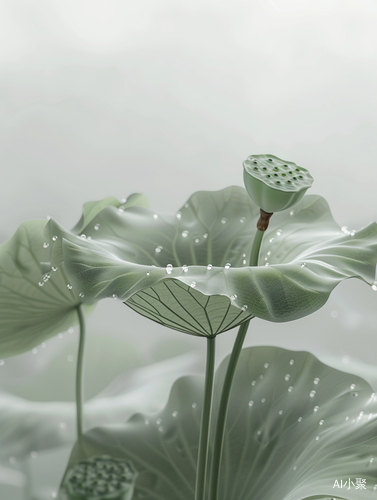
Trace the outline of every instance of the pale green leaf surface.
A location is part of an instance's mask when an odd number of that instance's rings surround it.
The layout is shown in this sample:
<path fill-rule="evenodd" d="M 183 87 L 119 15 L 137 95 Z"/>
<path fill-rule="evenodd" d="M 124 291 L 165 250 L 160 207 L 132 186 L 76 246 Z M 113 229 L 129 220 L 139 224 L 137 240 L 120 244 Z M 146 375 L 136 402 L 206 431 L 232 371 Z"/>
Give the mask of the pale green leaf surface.
<path fill-rule="evenodd" d="M 368 384 L 358 377 L 328 367 L 307 352 L 294 352 L 274 347 L 252 347 L 242 351 L 232 390 L 227 423 L 227 432 L 223 457 L 219 500 L 299 500 L 341 498 L 349 500 L 366 500 L 375 498 L 377 430 L 377 398 Z M 67 470 L 83 458 L 103 454 L 131 460 L 139 474 L 136 486 L 135 498 L 141 497 L 147 500 L 192 500 L 194 493 L 195 470 L 203 392 L 203 380 L 199 377 L 183 377 L 174 384 L 166 407 L 159 413 L 146 415 L 136 414 L 126 424 L 96 428 L 86 434 L 82 446 L 75 445 Z M 366 489 L 333 489 L 335 482 L 349 479 L 355 483 L 357 478 L 366 479 Z M 213 415 L 217 414 L 219 394 L 228 360 L 221 364 L 216 378 Z M 60 499 L 66 498 L 62 490 Z"/>
<path fill-rule="evenodd" d="M 150 205 L 147 199 L 143 194 L 135 193 L 130 195 L 127 199 L 125 203 L 120 202 L 117 198 L 113 197 L 108 197 L 102 200 L 98 201 L 93 201 L 85 203 L 83 208 L 83 212 L 82 216 L 80 220 L 72 230 L 73 232 L 78 233 L 82 233 L 83 231 L 100 212 L 100 211 L 109 206 L 113 206 L 117 208 L 121 207 L 124 209 L 134 205 L 146 207 L 146 208 Z"/>
<path fill-rule="evenodd" d="M 47 282 L 43 281 L 40 263 L 48 259 L 49 255 L 49 250 L 42 245 L 46 242 L 43 232 L 46 221 L 40 220 L 31 220 L 23 223 L 10 240 L 0 246 L 0 357 L 5 358 L 31 349 L 45 340 L 78 323 L 77 308 L 82 302 L 74 290 L 70 290 L 66 287 L 69 282 L 64 270 L 64 264 L 55 272 L 51 271 L 51 277 Z M 87 315 L 93 307 L 85 306 Z M 39 286 L 40 281 L 44 286 Z"/>
<path fill-rule="evenodd" d="M 215 192 L 199 192 L 194 194 L 176 215 L 164 216 L 144 208 L 132 207 L 121 213 L 114 207 L 105 208 L 94 220 L 100 224 L 100 230 L 85 230 L 92 240 L 85 240 L 65 230 L 52 219 L 48 225 L 49 236 L 59 236 L 51 248 L 51 263 L 57 265 L 64 261 L 70 279 L 78 291 L 85 294 L 85 300 L 89 303 L 108 297 L 116 296 L 138 312 L 158 322 L 175 329 L 196 335 L 211 336 L 236 326 L 252 316 L 276 322 L 289 321 L 311 314 L 322 306 L 335 286 L 344 279 L 355 277 L 373 284 L 377 260 L 377 224 L 373 223 L 354 234 L 345 234 L 335 222 L 324 199 L 317 195 L 306 196 L 290 211 L 281 212 L 272 218 L 261 247 L 259 266 L 251 267 L 247 265 L 259 211 L 242 188 L 234 186 Z"/>

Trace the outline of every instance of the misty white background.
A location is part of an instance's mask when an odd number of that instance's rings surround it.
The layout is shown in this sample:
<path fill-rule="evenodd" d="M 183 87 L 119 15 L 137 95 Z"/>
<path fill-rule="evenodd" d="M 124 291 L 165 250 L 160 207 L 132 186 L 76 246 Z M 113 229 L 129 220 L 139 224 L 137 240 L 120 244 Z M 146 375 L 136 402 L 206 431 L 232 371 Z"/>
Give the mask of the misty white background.
<path fill-rule="evenodd" d="M 316 182 L 309 192 L 325 196 L 339 225 L 357 229 L 377 219 L 377 29 L 377 3 L 373 0 L 259 0 L 245 1 L 203 0 L 177 1 L 65 0 L 1 0 L 0 9 L 0 244 L 10 238 L 22 220 L 52 216 L 69 229 L 80 218 L 82 203 L 110 196 L 121 198 L 137 191 L 146 194 L 155 212 L 175 212 L 195 190 L 219 190 L 229 185 L 242 185 L 242 161 L 250 154 L 270 153 L 309 169 Z M 291 323 L 275 324 L 253 319 L 245 345 L 277 345 L 295 350 L 307 350 L 335 366 L 360 373 L 377 386 L 375 355 L 377 344 L 377 294 L 363 282 L 351 279 L 336 288 L 327 304 L 315 314 Z M 195 350 L 199 361 L 205 360 L 204 340 L 160 327 L 118 303 L 108 300 L 100 303 L 88 322 L 89 341 L 92 335 L 132 342 L 149 363 L 179 352 Z M 2 385 L 21 394 L 23 381 L 46 366 L 47 349 L 35 356 L 29 353 L 7 360 L 2 369 Z M 235 331 L 218 336 L 219 359 L 230 350 Z M 54 388 L 48 399 L 59 399 L 60 389 Z M 63 400 L 73 398 L 73 387 L 64 392 Z M 168 347 L 164 355 L 159 347 L 164 341 Z"/>

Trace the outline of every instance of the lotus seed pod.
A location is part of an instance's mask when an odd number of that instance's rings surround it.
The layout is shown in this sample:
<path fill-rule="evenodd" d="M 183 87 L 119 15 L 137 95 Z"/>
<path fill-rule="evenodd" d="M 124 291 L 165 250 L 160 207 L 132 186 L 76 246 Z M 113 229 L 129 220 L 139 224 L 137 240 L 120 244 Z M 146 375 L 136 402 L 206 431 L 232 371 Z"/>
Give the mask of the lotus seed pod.
<path fill-rule="evenodd" d="M 246 190 L 251 198 L 264 212 L 271 213 L 286 210 L 301 200 L 307 190 L 313 184 L 313 179 L 309 172 L 305 169 L 296 165 L 295 163 L 282 160 L 273 155 L 251 155 L 243 162 L 244 172 L 244 182 Z"/>
<path fill-rule="evenodd" d="M 64 486 L 69 500 L 131 500 L 133 495 L 137 474 L 130 462 L 104 455 L 84 460 L 76 464 L 68 473 L 64 482 Z"/>

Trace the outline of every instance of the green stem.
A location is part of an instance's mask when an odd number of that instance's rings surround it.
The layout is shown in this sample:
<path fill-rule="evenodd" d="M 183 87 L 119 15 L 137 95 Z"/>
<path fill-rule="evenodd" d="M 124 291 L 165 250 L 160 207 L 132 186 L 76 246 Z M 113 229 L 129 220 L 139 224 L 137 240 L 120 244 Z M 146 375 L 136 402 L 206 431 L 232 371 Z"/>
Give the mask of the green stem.
<path fill-rule="evenodd" d="M 196 477 L 195 500 L 204 500 L 206 479 L 209 438 L 209 430 L 211 414 L 214 373 L 215 359 L 215 337 L 207 338 L 207 355 L 206 364 L 205 387 L 203 405 L 203 409 L 200 430 L 199 445 Z"/>
<path fill-rule="evenodd" d="M 84 363 L 85 339 L 85 319 L 81 305 L 77 306 L 77 311 L 79 322 L 80 331 L 79 336 L 79 344 L 77 361 L 76 376 L 76 409 L 77 431 L 77 436 L 78 440 L 82 440 L 83 430 L 83 415 L 84 393 L 84 381 L 83 377 Z"/>
<path fill-rule="evenodd" d="M 220 470 L 227 414 L 231 389 L 236 368 L 251 318 L 240 326 L 229 361 L 226 372 L 221 395 L 214 441 L 213 457 L 210 480 L 209 500 L 217 500 L 218 496 L 220 474 Z M 254 239 L 249 261 L 250 266 L 258 266 L 260 248 L 264 232 L 258 229 Z"/>

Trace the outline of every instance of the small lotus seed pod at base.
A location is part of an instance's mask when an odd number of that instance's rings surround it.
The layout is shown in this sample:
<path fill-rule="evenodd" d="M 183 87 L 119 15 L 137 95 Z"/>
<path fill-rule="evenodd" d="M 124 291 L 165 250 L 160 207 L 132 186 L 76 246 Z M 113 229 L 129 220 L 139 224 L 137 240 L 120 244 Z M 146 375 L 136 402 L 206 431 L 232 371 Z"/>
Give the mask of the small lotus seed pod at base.
<path fill-rule="evenodd" d="M 133 495 L 137 474 L 130 462 L 124 460 L 111 457 L 107 455 L 103 455 L 80 461 L 68 473 L 64 481 L 64 485 L 68 500 L 131 500 Z"/>
<path fill-rule="evenodd" d="M 266 155 L 251 155 L 243 162 L 244 172 L 244 184 L 247 191 L 252 200 L 265 212 L 270 213 L 286 210 L 301 200 L 307 190 L 313 184 L 313 179 L 308 171 L 292 162 L 282 160 L 273 155 Z"/>

